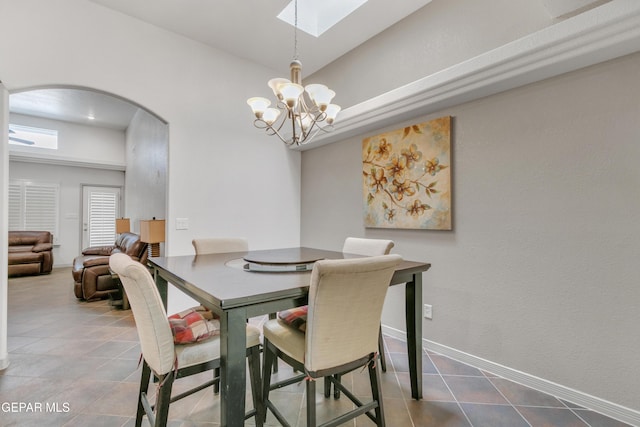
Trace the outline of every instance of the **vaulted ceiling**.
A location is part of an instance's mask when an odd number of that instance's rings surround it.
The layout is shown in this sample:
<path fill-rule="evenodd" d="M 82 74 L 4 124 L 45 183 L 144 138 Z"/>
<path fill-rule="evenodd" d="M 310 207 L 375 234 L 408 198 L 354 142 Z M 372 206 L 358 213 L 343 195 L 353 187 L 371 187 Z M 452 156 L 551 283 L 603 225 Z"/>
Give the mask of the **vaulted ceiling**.
<path fill-rule="evenodd" d="M 154 0 L 151 7 L 148 0 L 87 0 L 109 9 L 110 13 L 122 13 L 140 20 L 142 25 L 154 25 L 282 72 L 285 76 L 294 51 L 294 28 L 276 17 L 291 0 Z M 301 31 L 297 32 L 297 48 L 304 67 L 304 74 L 308 75 L 328 64 L 432 1 L 428 0 L 405 0 L 393 2 L 393 8 L 388 0 L 370 0 L 336 25 L 317 38 Z M 125 129 L 137 108 L 108 95 L 88 91 L 64 89 L 46 89 L 12 94 L 10 100 L 10 110 L 15 113 L 119 129 Z M 548 10 L 551 18 L 578 12 L 603 3 L 609 0 L 530 0 L 541 2 Z M 298 0 L 307 1 L 339 2 L 342 0 Z M 87 118 L 93 114 L 93 121 Z"/>

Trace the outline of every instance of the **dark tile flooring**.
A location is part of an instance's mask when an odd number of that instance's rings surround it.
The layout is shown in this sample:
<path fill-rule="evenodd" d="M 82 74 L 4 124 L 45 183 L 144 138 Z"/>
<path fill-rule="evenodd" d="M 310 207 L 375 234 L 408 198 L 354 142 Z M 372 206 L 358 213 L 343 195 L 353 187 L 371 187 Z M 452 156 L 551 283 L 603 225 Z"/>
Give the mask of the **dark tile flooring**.
<path fill-rule="evenodd" d="M 73 294 L 70 268 L 61 268 L 46 276 L 9 279 L 8 339 L 10 366 L 0 374 L 0 426 L 133 426 L 139 377 L 138 360 L 140 351 L 134 321 L 130 311 L 112 309 L 107 301 L 87 303 L 77 301 Z M 556 426 L 569 427 L 618 427 L 627 425 L 596 413 L 434 353 L 425 353 L 423 359 L 423 380 L 424 400 L 411 400 L 405 343 L 385 336 L 388 371 L 382 375 L 386 420 L 389 427 L 471 426 L 480 427 Z M 170 411 L 170 426 L 219 426 L 218 397 L 208 388 L 173 404 Z M 304 385 L 293 385 L 272 393 L 272 399 L 294 426 L 304 426 Z M 318 415 L 321 420 L 348 406 L 348 399 L 326 399 L 318 393 Z M 343 378 L 344 384 L 353 388 L 358 395 L 366 396 L 369 390 L 366 372 L 356 372 Z M 345 425 L 357 426 L 374 425 L 366 417 Z M 198 379 L 192 377 L 176 381 L 176 390 Z M 291 375 L 291 369 L 281 364 L 278 376 Z M 270 415 L 267 425 L 278 425 Z M 251 319 L 258 324 L 262 319 Z"/>

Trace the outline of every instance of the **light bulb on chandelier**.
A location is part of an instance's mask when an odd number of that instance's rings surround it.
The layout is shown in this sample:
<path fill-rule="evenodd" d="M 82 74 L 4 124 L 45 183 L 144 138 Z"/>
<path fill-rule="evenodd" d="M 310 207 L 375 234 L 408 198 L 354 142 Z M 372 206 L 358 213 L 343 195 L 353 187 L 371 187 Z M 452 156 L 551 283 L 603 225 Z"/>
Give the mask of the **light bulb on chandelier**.
<path fill-rule="evenodd" d="M 319 131 L 328 132 L 332 130 L 335 119 L 341 108 L 335 104 L 331 104 L 331 100 L 335 97 L 335 93 L 326 86 L 321 84 L 310 84 L 305 87 L 302 86 L 301 69 L 301 63 L 297 58 L 297 0 L 295 4 L 294 47 L 294 59 L 290 65 L 291 79 L 277 78 L 269 80 L 268 85 L 272 90 L 276 98 L 275 109 L 268 98 L 254 97 L 246 100 L 255 115 L 254 126 L 261 129 L 265 129 L 268 135 L 277 135 L 286 145 L 300 145 L 310 141 Z M 286 129 L 282 130 L 285 123 L 290 123 L 291 135 Z"/>

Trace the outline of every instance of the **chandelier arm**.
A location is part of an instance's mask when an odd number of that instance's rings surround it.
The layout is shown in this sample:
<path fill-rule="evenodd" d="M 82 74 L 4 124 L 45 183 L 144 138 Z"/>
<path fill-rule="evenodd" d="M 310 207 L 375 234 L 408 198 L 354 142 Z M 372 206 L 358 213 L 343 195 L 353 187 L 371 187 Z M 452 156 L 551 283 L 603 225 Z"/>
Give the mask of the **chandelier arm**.
<path fill-rule="evenodd" d="M 328 124 L 324 126 L 317 124 L 318 129 L 324 132 L 325 133 L 329 133 L 333 131 L 334 127 L 331 123 L 331 125 Z"/>
<path fill-rule="evenodd" d="M 300 145 L 302 145 L 303 143 L 307 143 L 304 141 L 310 141 L 318 134 L 321 129 L 321 128 L 317 127 L 319 128 L 311 135 L 307 135 L 304 140 Z"/>
<path fill-rule="evenodd" d="M 259 129 L 265 130 L 266 134 L 270 136 L 277 135 L 281 140 L 283 142 L 288 145 L 293 145 L 295 141 L 288 141 L 281 135 L 279 131 L 285 121 L 281 121 L 280 125 L 277 128 L 272 125 L 270 125 L 262 119 L 256 118 L 254 121 L 254 126 Z"/>
<path fill-rule="evenodd" d="M 284 143 L 289 146 L 294 145 L 296 141 L 292 140 L 290 141 L 284 138 L 277 129 L 272 126 L 265 123 L 266 126 L 263 128 L 267 134 L 267 135 L 271 136 L 275 135 Z"/>

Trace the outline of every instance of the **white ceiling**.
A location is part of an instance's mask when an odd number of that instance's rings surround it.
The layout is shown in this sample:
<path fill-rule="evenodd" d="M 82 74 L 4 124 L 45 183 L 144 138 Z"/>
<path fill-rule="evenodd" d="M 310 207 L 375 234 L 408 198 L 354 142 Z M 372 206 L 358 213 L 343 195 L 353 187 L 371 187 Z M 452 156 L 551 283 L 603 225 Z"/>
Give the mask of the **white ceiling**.
<path fill-rule="evenodd" d="M 276 17 L 291 0 L 155 0 L 90 0 L 95 3 L 206 44 L 232 53 L 237 56 L 251 60 L 287 74 L 294 50 L 294 28 Z M 368 0 L 365 4 L 317 38 L 298 30 L 298 51 L 305 75 L 309 75 L 431 2 L 431 0 L 406 0 L 396 1 L 391 4 L 390 0 Z M 299 20 L 304 19 L 301 15 L 303 8 L 299 7 Z M 338 0 L 312 0 L 325 2 Z"/>
<path fill-rule="evenodd" d="M 86 0 L 117 13 L 122 13 L 211 46 L 269 67 L 286 76 L 294 51 L 294 28 L 276 17 L 291 0 L 152 0 Z M 317 38 L 301 31 L 297 33 L 299 58 L 303 64 L 303 77 L 310 74 L 328 64 L 432 1 L 430 0 L 369 0 L 364 5 Z M 125 130 L 137 108 L 119 99 L 101 93 L 71 89 L 43 89 L 10 95 L 10 112 Z M 542 2 L 552 16 L 558 16 L 609 0 L 537 0 Z M 87 118 L 92 113 L 96 119 L 90 122 Z M 303 1 L 342 1 L 338 0 L 298 0 Z"/>
<path fill-rule="evenodd" d="M 55 88 L 51 89 L 40 89 L 10 94 L 10 112 L 14 113 L 93 126 L 97 126 L 121 130 L 126 130 L 138 108 L 129 102 L 112 96 L 90 90 L 63 88 Z M 93 119 L 89 119 L 90 115 Z"/>
<path fill-rule="evenodd" d="M 274 69 L 287 76 L 294 50 L 294 28 L 276 17 L 291 0 L 152 0 L 88 0 L 101 6 L 135 18 Z M 303 72 L 306 76 L 321 68 L 430 2 L 432 0 L 402 0 L 389 7 L 389 0 L 370 0 L 318 38 L 301 31 L 297 33 L 299 58 L 303 63 Z M 119 99 L 100 93 L 83 90 L 60 89 L 43 89 L 11 94 L 10 99 L 10 111 L 14 113 L 125 130 L 137 108 Z M 92 121 L 87 118 L 91 113 L 96 118 Z M 311 0 L 316 1 L 342 1 L 338 0 Z"/>

